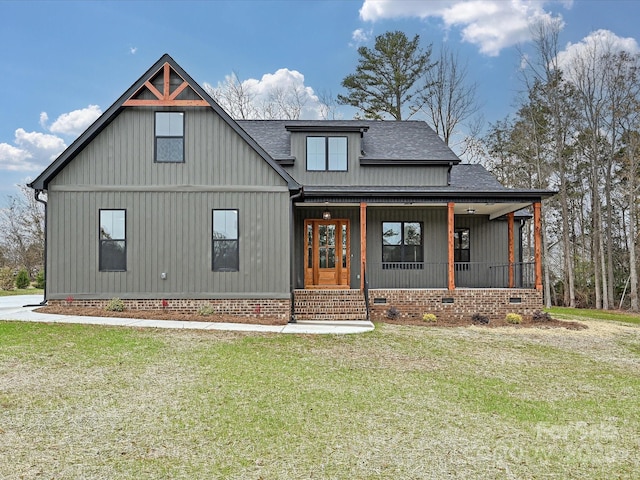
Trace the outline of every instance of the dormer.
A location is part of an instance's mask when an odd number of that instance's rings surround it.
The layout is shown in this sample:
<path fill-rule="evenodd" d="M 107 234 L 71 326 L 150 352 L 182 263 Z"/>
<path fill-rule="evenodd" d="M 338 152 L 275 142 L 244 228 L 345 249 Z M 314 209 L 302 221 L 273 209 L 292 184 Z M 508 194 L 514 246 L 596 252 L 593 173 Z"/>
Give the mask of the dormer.
<path fill-rule="evenodd" d="M 307 124 L 298 122 L 294 124 L 285 124 L 285 130 L 290 133 L 291 152 L 297 154 L 298 161 L 304 161 L 304 170 L 308 172 L 345 172 L 350 170 L 350 165 L 359 160 L 362 150 L 362 137 L 369 127 L 364 124 L 343 124 L 339 122 L 335 124 L 321 123 Z"/>
<path fill-rule="evenodd" d="M 411 121 L 317 120 L 240 120 L 239 124 L 299 183 L 306 186 L 363 187 L 382 187 L 388 188 L 412 186 L 445 187 L 449 185 L 449 174 L 453 165 L 458 164 L 460 160 L 425 122 Z"/>

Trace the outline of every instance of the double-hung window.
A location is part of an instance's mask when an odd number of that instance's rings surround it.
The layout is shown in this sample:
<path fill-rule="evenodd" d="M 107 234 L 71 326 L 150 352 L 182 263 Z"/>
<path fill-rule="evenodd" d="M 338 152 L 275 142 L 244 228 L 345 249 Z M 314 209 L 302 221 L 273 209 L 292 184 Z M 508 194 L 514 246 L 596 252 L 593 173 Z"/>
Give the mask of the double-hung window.
<path fill-rule="evenodd" d="M 99 211 L 99 270 L 104 272 L 113 271 L 126 271 L 126 210 L 110 210 L 104 209 Z"/>
<path fill-rule="evenodd" d="M 163 163 L 179 163 L 184 162 L 184 112 L 155 112 L 155 161 Z"/>
<path fill-rule="evenodd" d="M 308 136 L 306 139 L 306 167 L 308 171 L 347 171 L 347 137 Z"/>
<path fill-rule="evenodd" d="M 213 210 L 213 244 L 212 267 L 213 271 L 218 272 L 235 272 L 239 271 L 239 243 L 238 220 L 238 210 Z"/>
<path fill-rule="evenodd" d="M 421 264 L 424 260 L 423 237 L 423 224 L 420 222 L 382 222 L 382 260 L 384 264 L 401 263 L 406 263 Z M 391 268 L 388 264 L 386 268 Z"/>

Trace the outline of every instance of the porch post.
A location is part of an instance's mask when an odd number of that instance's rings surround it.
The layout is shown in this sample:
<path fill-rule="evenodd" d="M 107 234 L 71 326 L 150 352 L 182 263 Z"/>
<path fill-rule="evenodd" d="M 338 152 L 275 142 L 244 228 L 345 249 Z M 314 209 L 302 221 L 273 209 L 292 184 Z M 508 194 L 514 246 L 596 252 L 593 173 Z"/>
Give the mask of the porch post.
<path fill-rule="evenodd" d="M 447 204 L 448 214 L 448 282 L 448 290 L 455 290 L 455 278 L 454 255 L 454 202 L 450 202 Z"/>
<path fill-rule="evenodd" d="M 365 285 L 366 251 L 366 210 L 367 204 L 361 201 L 360 206 L 360 242 L 361 246 L 360 271 L 361 269 L 360 278 L 360 287 L 361 291 L 364 291 Z"/>
<path fill-rule="evenodd" d="M 514 278 L 514 264 L 515 260 L 514 237 L 514 212 L 507 213 L 508 229 L 508 261 L 509 265 L 508 276 L 508 287 L 513 289 L 515 285 Z"/>
<path fill-rule="evenodd" d="M 541 291 L 542 289 L 542 239 L 541 216 L 541 202 L 536 202 L 533 204 L 534 210 L 534 247 L 535 269 L 535 289 Z"/>

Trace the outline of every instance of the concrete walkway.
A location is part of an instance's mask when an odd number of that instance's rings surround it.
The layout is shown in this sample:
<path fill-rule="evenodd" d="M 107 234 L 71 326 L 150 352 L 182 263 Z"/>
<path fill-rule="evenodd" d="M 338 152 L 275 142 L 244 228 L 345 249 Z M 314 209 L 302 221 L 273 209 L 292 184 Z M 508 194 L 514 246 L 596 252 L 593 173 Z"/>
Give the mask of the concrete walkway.
<path fill-rule="evenodd" d="M 39 306 L 24 306 L 38 304 L 43 300 L 43 296 L 29 295 L 0 297 L 0 321 L 5 320 L 50 323 L 65 323 L 154 328 L 217 330 L 247 332 L 262 332 L 300 334 L 342 334 L 363 333 L 374 329 L 374 325 L 368 321 L 301 321 L 278 326 L 251 324 L 187 321 L 161 320 L 145 320 L 130 318 L 71 316 L 38 313 L 33 311 Z"/>

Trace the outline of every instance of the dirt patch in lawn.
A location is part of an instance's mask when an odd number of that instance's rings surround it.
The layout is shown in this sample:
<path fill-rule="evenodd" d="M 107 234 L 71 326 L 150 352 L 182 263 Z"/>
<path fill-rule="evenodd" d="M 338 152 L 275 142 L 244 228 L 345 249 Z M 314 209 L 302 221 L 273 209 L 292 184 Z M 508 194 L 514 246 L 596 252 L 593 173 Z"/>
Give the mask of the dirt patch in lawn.
<path fill-rule="evenodd" d="M 34 310 L 39 313 L 80 316 L 129 318 L 142 319 L 184 321 L 193 321 L 223 323 L 235 323 L 269 325 L 285 325 L 288 321 L 277 317 L 261 316 L 252 316 L 228 315 L 222 314 L 202 315 L 195 313 L 186 313 L 164 310 L 126 310 L 122 312 L 109 311 L 98 308 L 63 306 L 46 306 Z"/>

